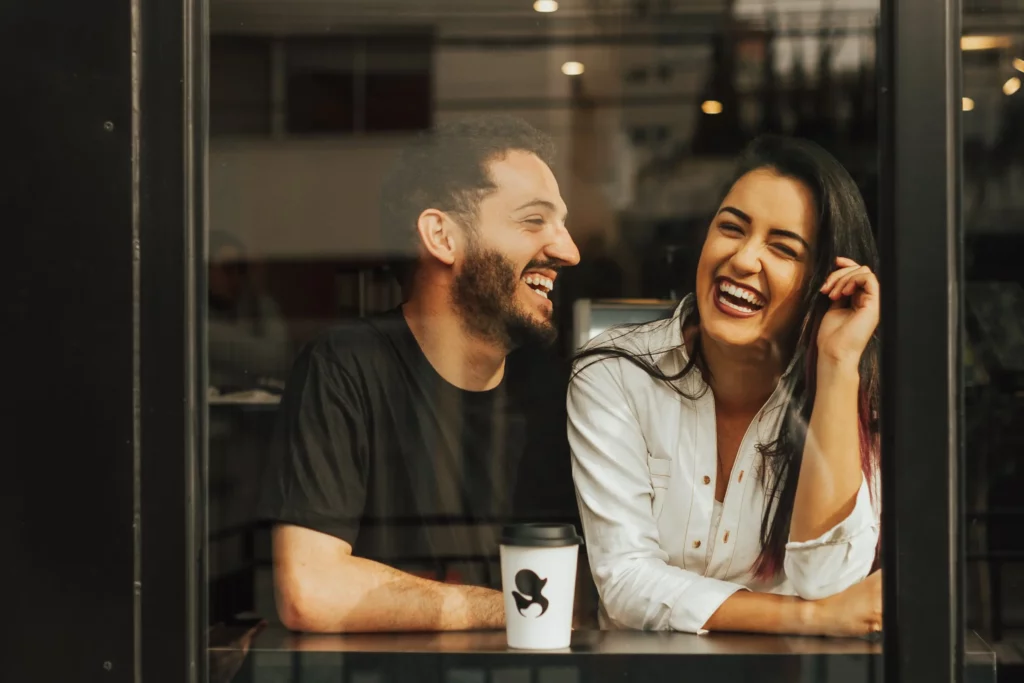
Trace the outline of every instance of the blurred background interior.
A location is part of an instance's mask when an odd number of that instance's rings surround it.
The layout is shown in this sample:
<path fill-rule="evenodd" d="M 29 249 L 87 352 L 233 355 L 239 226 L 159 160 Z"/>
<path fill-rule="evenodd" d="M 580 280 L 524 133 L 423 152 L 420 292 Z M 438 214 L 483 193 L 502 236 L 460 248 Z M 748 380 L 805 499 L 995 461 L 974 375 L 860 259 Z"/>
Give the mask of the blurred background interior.
<path fill-rule="evenodd" d="M 570 210 L 570 229 L 582 253 L 582 264 L 564 273 L 554 294 L 561 317 L 563 355 L 608 324 L 663 316 L 690 289 L 696 253 L 735 154 L 759 132 L 778 132 L 814 139 L 840 159 L 858 182 L 873 216 L 877 212 L 878 156 L 876 53 L 879 6 L 874 0 L 320 0 L 211 0 L 209 184 L 210 606 L 213 623 L 253 614 L 270 619 L 274 614 L 266 533 L 250 519 L 262 451 L 291 359 L 304 342 L 340 318 L 372 313 L 400 303 L 388 265 L 400 253 L 381 239 L 377 215 L 378 183 L 396 151 L 412 136 L 436 124 L 468 115 L 513 112 L 554 137 L 558 149 L 555 172 Z M 1018 264 L 1024 241 L 1024 92 L 1024 1 L 965 0 L 963 55 L 964 210 L 967 329 L 965 350 L 969 625 L 994 640 L 1003 660 L 1021 662 L 1024 627 L 1024 506 L 1024 429 L 1019 428 L 1024 400 L 1024 270 Z"/>

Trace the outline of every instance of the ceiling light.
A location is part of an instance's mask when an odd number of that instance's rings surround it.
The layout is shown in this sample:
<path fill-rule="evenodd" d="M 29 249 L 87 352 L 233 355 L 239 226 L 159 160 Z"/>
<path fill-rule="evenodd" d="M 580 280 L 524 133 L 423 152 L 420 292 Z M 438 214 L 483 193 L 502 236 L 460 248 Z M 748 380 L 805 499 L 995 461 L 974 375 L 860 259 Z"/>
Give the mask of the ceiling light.
<path fill-rule="evenodd" d="M 561 68 L 562 73 L 569 76 L 576 76 L 580 75 L 584 72 L 585 68 L 581 62 L 574 61 L 570 61 L 563 64 Z"/>
<path fill-rule="evenodd" d="M 962 97 L 962 107 L 963 111 L 968 112 L 973 110 L 975 106 L 975 103 L 973 99 L 969 97 Z"/>
<path fill-rule="evenodd" d="M 556 12 L 559 8 L 559 3 L 554 0 L 536 0 L 533 5 L 533 9 L 537 12 L 542 13 L 551 13 Z"/>
<path fill-rule="evenodd" d="M 721 102 L 714 100 L 707 100 L 702 103 L 701 108 L 704 113 L 710 115 L 715 115 L 720 114 L 723 110 L 723 106 Z"/>
<path fill-rule="evenodd" d="M 1017 92 L 1021 87 L 1021 79 L 1015 76 L 1010 78 L 1003 84 L 1002 89 L 1005 95 L 1010 96 Z"/>
<path fill-rule="evenodd" d="M 1012 43 L 1009 36 L 981 35 L 970 35 L 961 37 L 961 49 L 965 51 L 990 50 L 1010 47 Z"/>
<path fill-rule="evenodd" d="M 1012 64 L 1015 69 L 1021 72 L 1024 72 L 1024 59 L 1018 58 L 1014 58 Z"/>

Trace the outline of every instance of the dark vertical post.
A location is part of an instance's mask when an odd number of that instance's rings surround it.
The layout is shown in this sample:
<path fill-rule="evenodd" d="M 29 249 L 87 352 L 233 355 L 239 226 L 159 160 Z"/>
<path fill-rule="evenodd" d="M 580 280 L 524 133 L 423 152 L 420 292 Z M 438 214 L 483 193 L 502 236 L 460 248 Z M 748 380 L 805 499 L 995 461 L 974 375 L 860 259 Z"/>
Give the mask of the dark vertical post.
<path fill-rule="evenodd" d="M 4 529 L 0 560 L 4 629 L 0 678 L 11 681 L 132 681 L 135 659 L 133 644 L 133 469 L 134 449 L 133 381 L 131 16 L 129 2 L 84 3 L 71 0 L 35 0 L 0 4 L 0 55 L 5 67 L 2 214 L 4 245 L 0 250 L 3 315 L 4 366 L 0 492 L 0 525 Z"/>
<path fill-rule="evenodd" d="M 52 0 L 5 4 L 0 12 L 7 101 L 3 218 L 8 243 L 3 253 L 5 369 L 0 517 L 5 521 L 0 577 L 5 596 L 4 680 L 190 681 L 201 673 L 201 524 L 199 520 L 202 368 L 198 367 L 201 233 L 205 131 L 203 124 L 205 8 L 200 0 L 138 0 L 99 4 Z"/>
<path fill-rule="evenodd" d="M 140 552 L 141 590 L 141 675 L 145 681 L 198 681 L 205 677 L 204 599 L 205 591 L 202 457 L 204 442 L 202 343 L 200 332 L 202 313 L 203 220 L 205 200 L 205 3 L 200 0 L 135 0 L 140 41 L 137 96 L 139 116 L 137 221 L 140 449 L 139 465 L 141 518 Z"/>
<path fill-rule="evenodd" d="M 883 342 L 883 506 L 885 589 L 885 672 L 887 681 L 957 681 L 963 660 L 963 626 L 961 602 L 960 431 L 961 410 L 960 295 L 960 3 L 956 0 L 884 0 L 882 8 L 881 111 Z"/>

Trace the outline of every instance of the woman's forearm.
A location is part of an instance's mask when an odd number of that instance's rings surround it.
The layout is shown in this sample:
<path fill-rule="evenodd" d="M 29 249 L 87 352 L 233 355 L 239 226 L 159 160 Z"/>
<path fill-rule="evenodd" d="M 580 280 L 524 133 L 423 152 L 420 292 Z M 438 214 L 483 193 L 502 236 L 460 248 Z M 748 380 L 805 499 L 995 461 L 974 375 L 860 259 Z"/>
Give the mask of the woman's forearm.
<path fill-rule="evenodd" d="M 796 542 L 811 540 L 820 536 L 846 518 L 853 510 L 862 481 L 862 476 L 858 424 L 859 373 L 857 367 L 822 361 L 818 367 L 816 395 L 806 439 L 795 497 L 789 540 Z"/>
<path fill-rule="evenodd" d="M 823 629 L 816 619 L 816 603 L 804 600 L 798 597 L 743 591 L 737 591 L 726 600 L 705 624 L 704 628 L 710 631 L 733 631 L 759 633 L 804 635 L 819 635 Z"/>
<path fill-rule="evenodd" d="M 875 572 L 866 579 L 833 596 L 819 600 L 811 601 L 792 596 L 739 591 L 730 596 L 707 621 L 704 628 L 711 631 L 735 631 L 798 635 L 815 635 L 845 637 L 866 635 L 880 630 L 882 623 L 882 572 Z"/>

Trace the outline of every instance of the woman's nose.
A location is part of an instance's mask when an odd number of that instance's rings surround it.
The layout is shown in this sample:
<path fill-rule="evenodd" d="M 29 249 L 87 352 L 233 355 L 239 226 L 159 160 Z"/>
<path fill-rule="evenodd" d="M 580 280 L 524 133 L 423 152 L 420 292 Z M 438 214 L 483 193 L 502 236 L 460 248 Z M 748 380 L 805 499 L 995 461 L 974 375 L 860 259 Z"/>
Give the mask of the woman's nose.
<path fill-rule="evenodd" d="M 760 247 L 749 240 L 740 247 L 730 260 L 734 268 L 742 274 L 751 274 L 761 272 L 761 263 L 760 259 L 761 253 Z"/>

